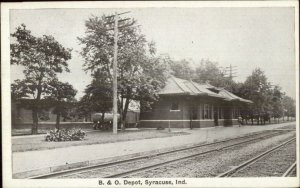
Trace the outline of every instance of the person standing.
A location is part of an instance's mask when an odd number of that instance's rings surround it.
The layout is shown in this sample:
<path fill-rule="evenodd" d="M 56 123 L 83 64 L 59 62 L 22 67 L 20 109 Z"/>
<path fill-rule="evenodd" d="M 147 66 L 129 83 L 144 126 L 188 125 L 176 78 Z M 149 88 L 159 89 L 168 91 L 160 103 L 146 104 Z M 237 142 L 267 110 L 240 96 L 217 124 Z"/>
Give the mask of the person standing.
<path fill-rule="evenodd" d="M 242 117 L 240 116 L 239 115 L 238 120 L 239 128 L 242 124 Z"/>

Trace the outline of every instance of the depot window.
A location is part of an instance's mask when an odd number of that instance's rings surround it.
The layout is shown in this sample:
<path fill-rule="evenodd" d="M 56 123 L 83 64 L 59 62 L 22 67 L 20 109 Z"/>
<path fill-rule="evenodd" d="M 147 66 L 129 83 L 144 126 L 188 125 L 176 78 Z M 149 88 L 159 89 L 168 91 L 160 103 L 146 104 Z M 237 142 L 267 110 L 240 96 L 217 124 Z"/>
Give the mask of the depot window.
<path fill-rule="evenodd" d="M 179 104 L 175 102 L 173 104 L 172 102 L 171 109 L 169 110 L 174 111 L 179 111 L 180 109 L 179 108 Z"/>
<path fill-rule="evenodd" d="M 203 106 L 202 113 L 202 119 L 212 119 L 212 105 L 208 104 L 204 104 Z"/>

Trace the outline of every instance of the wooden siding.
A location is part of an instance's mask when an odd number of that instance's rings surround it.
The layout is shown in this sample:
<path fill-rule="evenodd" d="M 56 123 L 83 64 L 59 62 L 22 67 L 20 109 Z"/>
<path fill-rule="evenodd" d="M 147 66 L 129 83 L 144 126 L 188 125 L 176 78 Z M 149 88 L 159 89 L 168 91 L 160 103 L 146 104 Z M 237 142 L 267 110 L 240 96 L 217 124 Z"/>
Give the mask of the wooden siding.
<path fill-rule="evenodd" d="M 162 97 L 152 106 L 152 110 L 145 111 L 141 111 L 140 118 L 140 123 L 139 127 L 144 128 L 148 127 L 151 128 L 159 128 L 157 127 L 165 128 L 169 127 L 178 128 L 200 128 L 218 126 L 230 126 L 238 123 L 237 121 L 232 119 L 233 115 L 232 108 L 234 107 L 233 103 L 225 102 L 211 97 L 207 97 L 175 96 L 169 96 L 167 97 Z M 210 113 L 205 119 L 203 111 L 206 104 L 210 108 L 209 113 Z M 172 103 L 176 103 L 177 102 L 179 106 L 178 110 L 171 110 Z M 219 114 L 220 111 L 223 112 L 223 116 Z"/>

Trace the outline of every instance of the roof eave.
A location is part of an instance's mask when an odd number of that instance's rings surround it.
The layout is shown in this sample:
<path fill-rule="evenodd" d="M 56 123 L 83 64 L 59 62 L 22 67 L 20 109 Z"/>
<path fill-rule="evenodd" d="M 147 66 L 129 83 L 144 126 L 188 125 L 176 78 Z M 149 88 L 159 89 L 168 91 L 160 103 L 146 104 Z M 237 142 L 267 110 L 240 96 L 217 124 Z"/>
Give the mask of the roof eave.
<path fill-rule="evenodd" d="M 183 92 L 181 93 L 160 93 L 157 95 L 180 95 L 178 96 L 186 95 L 190 95 L 190 93 L 188 92 Z"/>
<path fill-rule="evenodd" d="M 253 102 L 249 100 L 241 99 L 232 99 L 229 101 L 236 101 L 246 103 L 251 103 L 252 105 Z"/>

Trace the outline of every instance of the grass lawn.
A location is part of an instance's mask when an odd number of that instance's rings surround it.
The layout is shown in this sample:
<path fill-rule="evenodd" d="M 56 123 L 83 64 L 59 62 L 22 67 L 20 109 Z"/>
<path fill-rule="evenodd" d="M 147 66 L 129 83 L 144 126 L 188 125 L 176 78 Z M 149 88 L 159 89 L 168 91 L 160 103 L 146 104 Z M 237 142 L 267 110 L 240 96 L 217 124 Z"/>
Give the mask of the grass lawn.
<path fill-rule="evenodd" d="M 12 136 L 18 136 L 31 135 L 31 128 L 26 128 L 22 129 L 12 129 Z M 49 130 L 41 129 L 39 129 L 38 132 L 38 134 L 47 134 L 45 133 L 49 132 Z"/>
<path fill-rule="evenodd" d="M 40 136 L 24 138 L 24 137 L 16 138 L 18 137 L 12 139 L 12 152 L 20 152 L 36 150 L 42 150 L 60 148 L 73 146 L 84 145 L 98 144 L 107 143 L 120 142 L 124 141 L 137 140 L 153 138 L 157 138 L 175 136 L 190 134 L 185 132 L 168 132 L 168 130 L 148 130 L 143 129 L 139 130 L 128 130 L 120 132 L 116 135 L 111 132 L 98 131 L 88 132 L 84 140 L 80 141 L 53 142 L 49 142 L 45 141 L 45 136 Z"/>
<path fill-rule="evenodd" d="M 80 128 L 83 130 L 88 131 L 93 130 L 93 125 L 92 123 L 72 122 L 62 122 L 60 126 L 60 128 L 67 129 L 76 128 Z M 16 136 L 31 135 L 31 124 L 24 124 L 22 125 L 18 125 L 12 128 L 12 136 Z M 38 126 L 38 134 L 45 134 L 51 130 L 52 130 L 55 128 L 55 124 L 51 123 L 46 123 L 48 124 L 42 123 L 41 122 Z"/>

